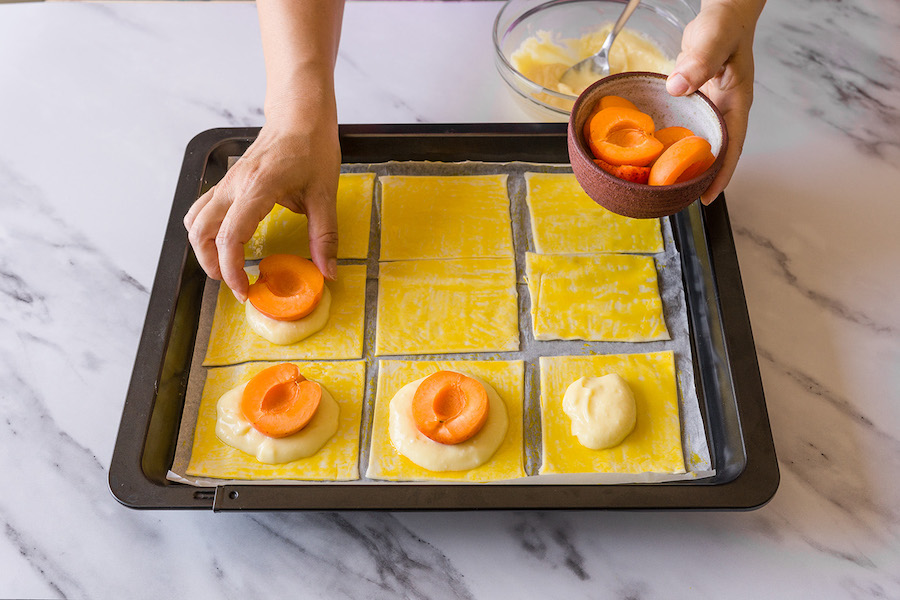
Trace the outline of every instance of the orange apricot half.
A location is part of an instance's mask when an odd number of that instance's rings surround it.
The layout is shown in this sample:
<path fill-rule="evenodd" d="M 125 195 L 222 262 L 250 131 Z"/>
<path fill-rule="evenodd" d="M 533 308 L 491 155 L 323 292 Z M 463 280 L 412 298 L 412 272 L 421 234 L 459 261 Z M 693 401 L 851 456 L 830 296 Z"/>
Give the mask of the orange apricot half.
<path fill-rule="evenodd" d="M 313 311 L 321 299 L 324 291 L 324 277 L 317 267 L 309 260 L 298 256 L 286 254 L 275 254 L 265 258 L 259 263 L 260 276 L 249 288 L 248 299 L 259 312 L 272 319 L 283 321 L 294 321 L 306 316 Z"/>
<path fill-rule="evenodd" d="M 299 368 L 291 363 L 282 363 L 265 369 L 252 378 L 243 391 L 240 406 L 243 414 L 255 429 L 270 438 L 280 438 L 295 434 L 308 425 L 318 409 L 322 395 L 322 389 L 318 383 L 307 380 L 300 372 Z"/>
<path fill-rule="evenodd" d="M 623 107 L 638 110 L 637 106 L 630 101 L 622 97 L 614 95 L 608 95 L 601 98 L 598 103 L 598 106 L 602 109 L 613 107 Z"/>
<path fill-rule="evenodd" d="M 586 140 L 591 150 L 596 158 L 604 158 L 599 155 L 598 148 L 599 143 L 608 139 L 611 134 L 619 130 L 635 130 L 640 131 L 649 136 L 653 134 L 655 127 L 652 117 L 642 112 L 625 107 L 617 107 L 613 106 L 599 111 L 592 116 L 586 125 L 588 132 Z"/>
<path fill-rule="evenodd" d="M 708 141 L 698 136 L 688 136 L 674 143 L 660 155 L 651 168 L 648 184 L 653 185 L 669 185 L 678 182 L 679 178 L 691 168 L 697 169 L 696 164 L 706 162 L 711 154 L 711 147 Z M 693 176 L 699 174 L 698 170 Z"/>
<path fill-rule="evenodd" d="M 637 128 L 622 128 L 611 131 L 606 138 L 594 141 L 595 146 L 594 151 L 596 157 L 610 164 L 617 165 L 630 165 L 640 167 L 646 166 L 653 162 L 663 151 L 663 144 L 651 134 Z"/>
<path fill-rule="evenodd" d="M 443 444 L 457 444 L 468 440 L 482 429 L 487 419 L 489 407 L 489 398 L 483 385 L 474 379 L 452 371 L 438 371 L 427 378 L 419 385 L 414 395 L 412 406 L 413 417 L 417 428 L 422 434 L 436 442 Z"/>
<path fill-rule="evenodd" d="M 600 159 L 594 159 L 594 163 L 598 165 L 603 170 L 618 178 L 636 183 L 647 184 L 649 178 L 650 168 L 649 166 L 640 167 L 631 165 L 612 165 Z"/>
<path fill-rule="evenodd" d="M 664 150 L 680 139 L 695 135 L 690 129 L 678 126 L 672 126 L 657 130 L 654 135 L 663 145 Z"/>

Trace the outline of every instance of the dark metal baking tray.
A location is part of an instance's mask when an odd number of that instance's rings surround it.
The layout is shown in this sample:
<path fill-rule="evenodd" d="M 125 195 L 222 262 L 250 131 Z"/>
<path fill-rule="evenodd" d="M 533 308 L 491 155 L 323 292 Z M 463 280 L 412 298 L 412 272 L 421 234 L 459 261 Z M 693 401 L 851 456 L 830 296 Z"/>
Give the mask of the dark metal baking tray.
<path fill-rule="evenodd" d="M 694 206 L 670 218 L 681 257 L 690 324 L 697 391 L 704 416 L 715 476 L 702 479 L 666 483 L 593 485 L 575 484 L 429 484 L 377 485 L 352 483 L 287 485 L 246 484 L 199 488 L 166 480 L 174 454 L 206 278 L 189 245 L 181 220 L 193 201 L 225 175 L 229 158 L 243 153 L 259 133 L 258 127 L 205 130 L 188 144 L 165 236 L 110 468 L 109 485 L 115 498 L 131 508 L 241 510 L 448 510 L 485 509 L 755 509 L 765 504 L 776 493 L 779 473 L 726 204 L 723 197 L 708 207 Z M 458 161 L 568 163 L 565 124 L 419 124 L 411 125 L 350 125 L 339 128 L 344 163 L 375 163 L 393 161 Z"/>

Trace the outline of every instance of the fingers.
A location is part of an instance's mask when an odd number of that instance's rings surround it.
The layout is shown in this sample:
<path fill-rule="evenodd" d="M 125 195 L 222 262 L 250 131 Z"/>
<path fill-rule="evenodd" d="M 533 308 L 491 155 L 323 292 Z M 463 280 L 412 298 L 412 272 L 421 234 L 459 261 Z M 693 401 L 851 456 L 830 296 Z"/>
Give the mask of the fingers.
<path fill-rule="evenodd" d="M 311 258 L 327 279 L 332 280 L 336 279 L 338 240 L 336 204 L 334 197 L 327 198 L 323 196 L 307 203 L 306 212 L 308 219 L 308 228 Z"/>
<path fill-rule="evenodd" d="M 752 43 L 755 24 L 764 1 L 739 3 L 705 1 L 700 13 L 685 29 L 682 41 L 682 50 L 666 83 L 667 91 L 674 96 L 688 95 L 701 88 L 723 115 L 728 132 L 728 145 L 719 152 L 724 152 L 722 167 L 707 190 L 701 196 L 701 202 L 707 206 L 723 191 L 734 173 L 743 148 L 753 96 L 753 71 Z"/>
<path fill-rule="evenodd" d="M 215 239 L 221 278 L 241 303 L 246 302 L 249 290 L 249 280 L 244 269 L 245 258 L 244 253 L 244 246 L 252 237 L 258 225 L 271 208 L 271 204 L 260 198 L 251 198 L 232 203 L 229 210 L 222 221 Z"/>
<path fill-rule="evenodd" d="M 700 200 L 703 205 L 709 205 L 724 191 L 734 172 L 737 164 L 737 160 L 728 158 L 730 157 L 727 151 L 722 168 L 713 180 L 708 189 L 701 195 Z"/>
<path fill-rule="evenodd" d="M 246 197 L 236 202 L 230 187 L 223 182 L 210 190 L 195 202 L 183 220 L 188 232 L 188 237 L 200 265 L 210 277 L 224 281 L 240 302 L 245 301 L 249 287 L 249 281 L 244 270 L 244 245 L 252 236 L 258 224 L 271 208 L 271 204 L 260 198 Z"/>
<path fill-rule="evenodd" d="M 187 231 L 190 231 L 197 216 L 200 212 L 209 202 L 213 197 L 215 186 L 199 197 L 199 199 L 195 201 L 183 219 L 183 223 Z"/>
<path fill-rule="evenodd" d="M 701 197 L 701 203 L 710 204 L 725 188 L 735 171 L 742 152 L 748 128 L 749 114 L 753 99 L 753 77 L 754 69 L 752 55 L 748 52 L 738 51 L 731 59 L 722 73 L 703 86 L 702 90 L 719 109 L 723 116 L 728 134 L 728 142 L 723 160 L 723 166 L 707 190 Z"/>
<path fill-rule="evenodd" d="M 214 188 L 205 194 L 193 205 L 184 221 L 188 231 L 188 237 L 196 255 L 199 263 L 209 276 L 215 279 L 221 279 L 217 246 L 215 241 L 221 224 L 227 212 L 230 202 L 222 198 L 221 194 L 217 197 Z"/>
<path fill-rule="evenodd" d="M 737 49 L 741 36 L 741 23 L 724 5 L 715 5 L 702 11 L 685 29 L 682 40 L 682 51 L 677 58 L 675 67 L 667 80 L 667 91 L 674 96 L 687 95 L 697 90 L 709 80 L 721 72 L 728 60 Z"/>
<path fill-rule="evenodd" d="M 722 167 L 711 183 L 709 188 L 701 195 L 701 201 L 704 205 L 708 205 L 716 199 L 721 192 L 725 189 L 736 169 L 742 150 L 747 128 L 747 114 L 742 109 L 737 108 L 723 112 L 729 137 L 729 142 L 724 155 Z"/>
<path fill-rule="evenodd" d="M 336 277 L 337 235 L 336 198 L 340 161 L 336 122 L 326 118 L 328 127 L 321 127 L 312 120 L 307 123 L 309 129 L 295 129 L 266 125 L 238 162 L 230 168 L 221 182 L 195 202 L 183 219 L 199 263 L 210 277 L 223 280 L 239 301 L 245 301 L 249 290 L 249 281 L 244 270 L 244 246 L 252 237 L 259 224 L 277 203 L 292 211 L 307 214 L 311 252 L 314 264 L 331 280 Z"/>
<path fill-rule="evenodd" d="M 738 100 L 733 107 L 721 109 L 728 130 L 729 140 L 725 153 L 722 167 L 708 188 L 701 196 L 701 202 L 705 205 L 710 204 L 725 188 L 735 171 L 742 151 L 746 135 L 749 112 L 749 100 L 745 102 Z"/>

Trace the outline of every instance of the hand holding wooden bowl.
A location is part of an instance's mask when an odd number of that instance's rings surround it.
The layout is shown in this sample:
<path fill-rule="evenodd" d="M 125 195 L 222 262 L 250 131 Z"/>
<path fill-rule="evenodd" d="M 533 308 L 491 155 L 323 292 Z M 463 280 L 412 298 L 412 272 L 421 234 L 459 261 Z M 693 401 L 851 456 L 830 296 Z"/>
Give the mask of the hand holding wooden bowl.
<path fill-rule="evenodd" d="M 728 137 L 723 117 L 713 103 L 702 93 L 697 92 L 688 96 L 676 97 L 669 95 L 665 88 L 666 75 L 647 72 L 626 72 L 604 78 L 587 88 L 577 99 L 572 110 L 568 126 L 568 152 L 574 175 L 589 197 L 605 208 L 620 215 L 636 218 L 656 218 L 674 214 L 690 205 L 707 189 L 722 165 Z M 616 176 L 599 167 L 585 134 L 585 124 L 594 113 L 602 97 L 615 96 L 627 99 L 641 111 L 652 118 L 656 131 L 668 127 L 683 127 L 709 142 L 709 150 L 715 158 L 710 166 L 692 178 L 665 185 L 653 185 L 631 181 Z"/>

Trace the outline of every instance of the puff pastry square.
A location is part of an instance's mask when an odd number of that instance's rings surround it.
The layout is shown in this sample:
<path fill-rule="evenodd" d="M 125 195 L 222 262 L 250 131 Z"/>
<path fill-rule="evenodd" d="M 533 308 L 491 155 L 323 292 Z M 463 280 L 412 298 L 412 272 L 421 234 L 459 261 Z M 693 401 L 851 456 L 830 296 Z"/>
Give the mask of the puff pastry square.
<path fill-rule="evenodd" d="M 284 346 L 273 344 L 253 332 L 246 323 L 245 309 L 224 284 L 220 285 L 204 366 L 220 366 L 255 360 L 352 359 L 362 358 L 365 308 L 366 265 L 339 265 L 337 269 L 337 281 L 325 282 L 332 294 L 332 302 L 328 321 L 323 329 L 309 337 L 294 344 Z"/>
<path fill-rule="evenodd" d="M 435 258 L 513 257 L 513 248 L 509 200 L 507 192 L 507 174 L 475 176 L 389 176 L 380 178 L 382 188 L 381 207 L 381 261 Z"/>
<path fill-rule="evenodd" d="M 633 219 L 615 214 L 602 207 L 588 197 L 572 174 L 526 173 L 527 203 L 529 207 L 532 231 L 536 252 L 543 254 L 572 254 L 614 252 L 655 253 L 663 251 L 664 246 L 659 219 Z"/>
<path fill-rule="evenodd" d="M 681 438 L 678 397 L 673 352 L 666 351 L 645 354 L 545 357 L 540 358 L 541 383 L 542 463 L 539 474 L 578 473 L 684 473 L 685 469 Z M 602 450 L 594 450 L 583 447 L 571 432 L 571 421 L 562 409 L 562 399 L 569 384 L 582 376 L 601 376 L 609 373 L 616 373 L 626 380 L 634 395 L 637 406 L 637 421 L 633 432 L 618 446 Z"/>
<path fill-rule="evenodd" d="M 579 339 L 593 341 L 618 341 L 637 342 L 669 339 L 664 317 L 654 260 L 651 256 L 608 254 L 584 255 L 543 255 L 526 253 L 526 277 L 530 294 L 533 331 L 537 340 L 562 339 Z"/>
<path fill-rule="evenodd" d="M 374 173 L 340 174 L 337 197 L 338 235 L 339 243 L 337 258 L 365 259 L 368 255 L 372 203 L 375 177 Z M 260 224 L 251 240 L 245 246 L 245 259 L 258 259 L 273 254 L 286 253 L 310 258 L 308 230 L 308 221 L 306 215 L 297 214 L 277 204 Z"/>
<path fill-rule="evenodd" d="M 216 405 L 220 397 L 228 391 L 247 381 L 272 363 L 249 363 L 237 366 L 209 369 L 203 391 L 195 430 L 190 462 L 185 473 L 191 476 L 241 480 L 354 480 L 359 478 L 359 438 L 362 404 L 364 396 L 365 365 L 363 361 L 344 361 L 327 363 L 296 363 L 306 378 L 317 381 L 328 390 L 341 407 L 338 430 L 315 455 L 287 463 L 276 465 L 260 463 L 255 457 L 240 451 L 220 441 L 216 435 Z"/>
<path fill-rule="evenodd" d="M 508 480 L 524 477 L 523 436 L 524 363 L 520 361 L 404 361 L 380 360 L 369 460 L 366 476 L 373 479 L 410 481 L 417 480 L 437 480 L 478 482 Z M 439 370 L 452 370 L 476 376 L 490 384 L 505 402 L 509 423 L 504 440 L 493 456 L 483 465 L 467 471 L 434 472 L 420 467 L 396 451 L 391 443 L 388 429 L 390 401 L 399 389 L 408 383 L 429 375 Z"/>
<path fill-rule="evenodd" d="M 408 354 L 428 354 L 519 350 L 517 297 L 514 259 L 464 259 L 385 262 L 380 265 L 375 350 L 376 355 Z"/>

